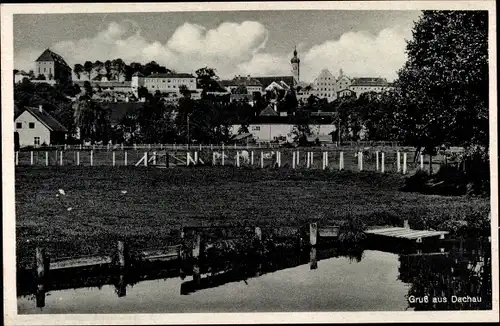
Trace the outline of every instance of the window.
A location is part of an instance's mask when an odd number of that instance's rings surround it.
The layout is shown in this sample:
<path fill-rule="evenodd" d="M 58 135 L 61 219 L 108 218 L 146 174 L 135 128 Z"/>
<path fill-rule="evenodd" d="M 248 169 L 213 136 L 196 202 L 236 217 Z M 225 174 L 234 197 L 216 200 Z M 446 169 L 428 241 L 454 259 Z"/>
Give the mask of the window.
<path fill-rule="evenodd" d="M 34 137 L 34 144 L 35 146 L 40 145 L 40 137 Z"/>
<path fill-rule="evenodd" d="M 29 129 L 34 129 L 35 127 L 35 123 L 34 122 L 30 122 L 29 125 Z"/>
<path fill-rule="evenodd" d="M 51 68 L 49 68 L 49 74 L 51 74 Z"/>
<path fill-rule="evenodd" d="M 46 68 L 44 68 L 44 73 L 46 73 Z"/>
<path fill-rule="evenodd" d="M 21 122 L 17 122 L 16 124 L 16 128 L 19 129 L 23 128 L 22 127 L 22 123 Z"/>
<path fill-rule="evenodd" d="M 252 129 L 252 131 L 260 131 L 260 126 L 253 126 Z"/>

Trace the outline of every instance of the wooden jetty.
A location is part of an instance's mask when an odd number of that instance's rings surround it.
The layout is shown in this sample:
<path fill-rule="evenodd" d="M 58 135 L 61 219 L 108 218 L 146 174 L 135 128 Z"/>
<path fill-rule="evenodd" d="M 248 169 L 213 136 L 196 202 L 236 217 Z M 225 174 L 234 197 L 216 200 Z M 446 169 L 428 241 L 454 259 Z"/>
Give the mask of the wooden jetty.
<path fill-rule="evenodd" d="M 373 229 L 365 231 L 366 234 L 370 235 L 383 237 L 395 239 L 404 239 L 414 241 L 420 243 L 426 238 L 435 238 L 444 239 L 449 232 L 447 231 L 416 230 L 407 227 L 390 227 L 388 228 L 383 228 Z"/>

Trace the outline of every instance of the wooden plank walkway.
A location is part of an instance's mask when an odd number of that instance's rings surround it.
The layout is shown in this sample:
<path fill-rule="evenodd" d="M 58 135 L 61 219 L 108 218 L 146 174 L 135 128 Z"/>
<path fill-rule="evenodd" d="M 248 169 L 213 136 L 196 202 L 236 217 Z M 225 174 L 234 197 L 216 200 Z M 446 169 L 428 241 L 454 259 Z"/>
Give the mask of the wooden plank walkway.
<path fill-rule="evenodd" d="M 445 235 L 449 233 L 448 231 L 437 231 L 417 230 L 401 227 L 389 227 L 391 228 L 374 229 L 365 231 L 366 234 L 387 237 L 396 239 L 396 238 L 400 239 L 415 240 L 420 243 L 424 238 L 430 238 L 439 237 L 439 239 L 444 239 Z"/>

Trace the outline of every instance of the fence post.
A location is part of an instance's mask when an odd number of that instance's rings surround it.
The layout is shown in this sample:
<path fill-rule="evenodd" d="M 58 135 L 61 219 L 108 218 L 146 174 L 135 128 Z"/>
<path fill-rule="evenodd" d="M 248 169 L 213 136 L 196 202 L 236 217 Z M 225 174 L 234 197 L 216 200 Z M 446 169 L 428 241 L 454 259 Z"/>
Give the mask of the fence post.
<path fill-rule="evenodd" d="M 327 169 L 329 164 L 328 157 L 328 152 L 325 152 L 325 158 L 326 164 L 325 168 Z"/>
<path fill-rule="evenodd" d="M 251 160 L 250 163 L 252 167 L 254 163 L 254 151 L 251 151 Z"/>
<path fill-rule="evenodd" d="M 300 162 L 299 157 L 300 157 L 300 153 L 297 149 L 296 154 L 296 164 L 297 166 L 301 163 L 298 162 Z"/>
<path fill-rule="evenodd" d="M 309 168 L 310 168 L 311 165 L 310 160 L 311 162 L 310 157 L 311 152 L 310 154 L 310 152 L 306 152 L 306 167 Z"/>
<path fill-rule="evenodd" d="M 156 157 L 157 155 L 155 150 L 153 153 L 153 165 L 156 165 Z"/>
<path fill-rule="evenodd" d="M 112 154 L 112 165 L 115 166 L 116 165 L 116 161 L 114 160 L 116 160 L 115 151 L 113 151 Z"/>
<path fill-rule="evenodd" d="M 188 152 L 186 152 L 186 166 L 189 166 L 190 157 L 190 153 Z"/>
<path fill-rule="evenodd" d="M 225 155 L 223 150 L 222 152 L 221 163 L 222 166 L 224 166 L 225 159 Z"/>
<path fill-rule="evenodd" d="M 127 158 L 128 154 L 126 150 L 124 153 L 124 166 L 127 166 Z"/>
<path fill-rule="evenodd" d="M 344 168 L 344 154 L 345 153 L 341 152 L 339 154 L 339 170 L 343 170 Z"/>
<path fill-rule="evenodd" d="M 59 157 L 60 155 L 60 164 L 62 167 L 63 163 L 63 151 L 61 151 Z"/>
<path fill-rule="evenodd" d="M 397 155 L 397 173 L 400 173 L 401 171 L 400 157 L 400 153 L 398 150 Z"/>
<path fill-rule="evenodd" d="M 264 161 L 263 152 L 261 151 L 260 160 L 260 164 L 262 170 L 264 167 Z"/>
<path fill-rule="evenodd" d="M 46 150 L 45 155 L 45 161 L 47 167 L 49 164 L 48 153 Z"/>
<path fill-rule="evenodd" d="M 276 153 L 276 155 L 278 167 L 281 167 L 281 154 L 278 150 Z"/>
<path fill-rule="evenodd" d="M 292 152 L 292 169 L 295 169 L 296 167 L 296 152 Z"/>
<path fill-rule="evenodd" d="M 322 169 L 325 170 L 326 168 L 326 162 L 325 153 L 327 152 L 322 152 Z"/>
<path fill-rule="evenodd" d="M 80 154 L 79 156 L 80 152 L 78 152 L 80 151 L 76 152 L 76 161 L 78 167 L 80 164 Z"/>
<path fill-rule="evenodd" d="M 384 173 L 385 171 L 385 152 L 382 152 L 381 155 L 381 173 Z"/>
<path fill-rule="evenodd" d="M 30 165 L 33 165 L 34 163 L 34 154 L 32 150 L 30 153 Z"/>
<path fill-rule="evenodd" d="M 312 167 L 314 160 L 314 152 L 310 152 L 311 157 L 310 160 L 310 162 Z"/>
<path fill-rule="evenodd" d="M 240 162 L 239 151 L 237 151 L 236 154 L 236 166 L 239 167 L 240 167 Z"/>
<path fill-rule="evenodd" d="M 376 171 L 379 171 L 379 151 L 376 151 Z"/>
<path fill-rule="evenodd" d="M 402 172 L 404 176 L 407 172 L 407 154 L 405 151 L 403 154 L 403 168 Z"/>
<path fill-rule="evenodd" d="M 216 157 L 215 152 L 212 152 L 212 165 L 215 166 L 216 164 Z"/>
<path fill-rule="evenodd" d="M 420 154 L 420 168 L 423 172 L 424 168 L 424 155 L 422 154 Z"/>
<path fill-rule="evenodd" d="M 91 150 L 90 153 L 90 165 L 93 166 L 93 150 Z"/>

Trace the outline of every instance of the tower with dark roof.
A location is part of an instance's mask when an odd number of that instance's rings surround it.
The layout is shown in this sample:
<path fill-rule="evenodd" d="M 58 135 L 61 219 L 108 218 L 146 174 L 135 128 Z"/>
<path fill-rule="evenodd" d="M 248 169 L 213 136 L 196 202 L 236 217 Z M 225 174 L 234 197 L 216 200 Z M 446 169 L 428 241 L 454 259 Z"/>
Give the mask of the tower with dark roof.
<path fill-rule="evenodd" d="M 43 75 L 46 80 L 55 80 L 64 81 L 72 79 L 72 70 L 62 57 L 49 49 L 46 49 L 38 58 L 35 62 L 36 64 L 35 75 L 38 76 Z"/>
<path fill-rule="evenodd" d="M 292 59 L 291 58 L 292 72 L 293 76 L 298 83 L 300 80 L 300 60 L 297 55 L 297 51 L 295 46 L 294 53 L 293 51 L 294 55 Z"/>

